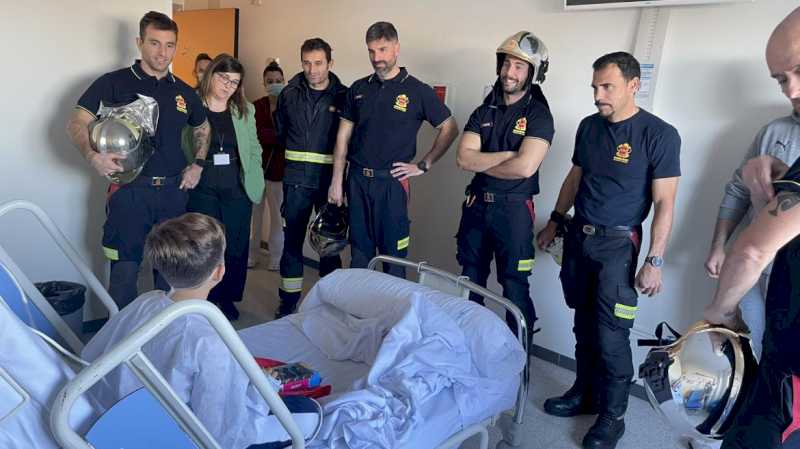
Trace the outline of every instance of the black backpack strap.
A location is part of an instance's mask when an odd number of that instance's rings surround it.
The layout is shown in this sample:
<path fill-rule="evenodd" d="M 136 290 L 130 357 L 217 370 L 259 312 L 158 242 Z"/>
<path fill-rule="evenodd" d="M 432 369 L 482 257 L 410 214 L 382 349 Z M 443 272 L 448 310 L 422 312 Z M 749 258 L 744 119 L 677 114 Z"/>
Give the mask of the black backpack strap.
<path fill-rule="evenodd" d="M 661 322 L 656 326 L 655 333 L 656 339 L 637 339 L 637 346 L 642 347 L 657 347 L 666 346 L 675 342 L 681 337 L 681 334 L 679 333 L 666 322 Z M 668 330 L 671 336 L 665 336 L 664 327 Z"/>

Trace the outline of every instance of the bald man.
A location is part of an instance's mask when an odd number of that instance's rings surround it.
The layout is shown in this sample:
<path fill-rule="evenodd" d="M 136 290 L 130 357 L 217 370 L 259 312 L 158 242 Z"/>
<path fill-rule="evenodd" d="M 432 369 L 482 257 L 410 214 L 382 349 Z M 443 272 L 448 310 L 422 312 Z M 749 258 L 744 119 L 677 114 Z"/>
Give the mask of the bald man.
<path fill-rule="evenodd" d="M 774 257 L 774 262 L 768 288 L 766 306 L 766 327 L 763 352 L 755 382 L 751 387 L 731 429 L 727 432 L 722 449 L 744 449 L 797 448 L 800 444 L 800 416 L 793 416 L 792 410 L 800 410 L 800 315 L 800 198 L 800 160 L 789 167 L 768 156 L 763 156 L 743 167 L 743 176 L 755 200 L 768 201 L 752 223 L 738 238 L 723 265 L 719 276 L 720 282 L 713 301 L 707 308 L 704 316 L 707 321 L 736 330 L 746 330 L 738 308 L 741 298 L 757 281 L 761 273 Z M 788 15 L 773 32 L 767 46 L 766 57 L 771 76 L 780 84 L 783 92 L 792 103 L 795 115 L 800 114 L 800 7 Z M 796 146 L 800 142 L 788 142 Z"/>

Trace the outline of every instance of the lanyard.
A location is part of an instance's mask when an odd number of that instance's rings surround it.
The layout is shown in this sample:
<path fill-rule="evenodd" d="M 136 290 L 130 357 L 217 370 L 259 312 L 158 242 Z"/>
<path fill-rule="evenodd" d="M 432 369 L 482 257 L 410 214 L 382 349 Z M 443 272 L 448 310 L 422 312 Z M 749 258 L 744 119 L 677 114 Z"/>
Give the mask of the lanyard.
<path fill-rule="evenodd" d="M 223 150 L 224 133 L 222 133 L 218 135 L 219 149 L 218 153 L 225 153 L 224 148 Z"/>

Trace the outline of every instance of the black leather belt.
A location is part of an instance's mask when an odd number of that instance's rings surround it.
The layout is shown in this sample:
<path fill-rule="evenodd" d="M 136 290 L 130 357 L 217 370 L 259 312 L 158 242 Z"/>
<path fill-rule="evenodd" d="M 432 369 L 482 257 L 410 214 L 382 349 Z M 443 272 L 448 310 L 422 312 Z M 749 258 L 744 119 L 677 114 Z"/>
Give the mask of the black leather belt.
<path fill-rule="evenodd" d="M 515 202 L 522 202 L 526 201 L 531 200 L 531 195 L 528 195 L 520 193 L 502 193 L 482 192 L 478 192 L 475 194 L 477 199 L 486 203 Z"/>
<path fill-rule="evenodd" d="M 387 169 L 375 169 L 363 167 L 357 165 L 351 164 L 350 169 L 350 174 L 355 173 L 367 178 L 393 178 L 391 170 Z"/>
<path fill-rule="evenodd" d="M 132 185 L 139 186 L 146 186 L 159 187 L 177 185 L 179 184 L 182 178 L 182 175 L 174 175 L 176 176 L 162 177 L 157 177 L 139 176 L 129 183 Z"/>
<path fill-rule="evenodd" d="M 591 236 L 604 237 L 628 237 L 639 229 L 629 226 L 603 226 L 588 224 L 574 223 L 583 234 Z"/>

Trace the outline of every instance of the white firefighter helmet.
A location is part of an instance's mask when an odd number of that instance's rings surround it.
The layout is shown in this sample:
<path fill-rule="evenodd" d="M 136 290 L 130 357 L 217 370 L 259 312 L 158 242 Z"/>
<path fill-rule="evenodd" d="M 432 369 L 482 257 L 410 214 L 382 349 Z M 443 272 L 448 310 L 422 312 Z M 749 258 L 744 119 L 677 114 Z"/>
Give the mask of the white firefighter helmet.
<path fill-rule="evenodd" d="M 539 84 L 544 82 L 549 63 L 549 54 L 546 45 L 537 37 L 533 33 L 526 31 L 520 31 L 506 39 L 496 50 L 497 56 L 497 73 L 499 76 L 506 54 L 523 60 L 531 64 L 533 71 L 529 76 L 529 82 Z"/>

